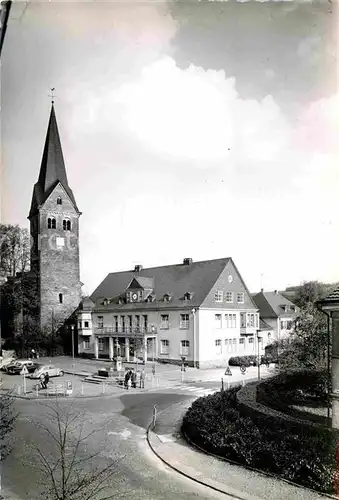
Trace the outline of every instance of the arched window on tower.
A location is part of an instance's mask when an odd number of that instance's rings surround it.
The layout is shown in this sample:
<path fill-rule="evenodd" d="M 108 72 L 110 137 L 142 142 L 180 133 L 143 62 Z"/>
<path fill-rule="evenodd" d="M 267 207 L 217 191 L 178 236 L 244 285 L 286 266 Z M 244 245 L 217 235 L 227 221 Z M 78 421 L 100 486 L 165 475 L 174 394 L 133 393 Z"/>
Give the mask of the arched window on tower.
<path fill-rule="evenodd" d="M 69 230 L 70 232 L 71 228 L 71 221 L 69 220 L 65 220 L 64 218 L 63 223 L 63 230 L 66 230 L 64 231 Z"/>
<path fill-rule="evenodd" d="M 62 204 L 62 200 L 59 196 L 57 199 L 57 204 L 60 205 Z"/>
<path fill-rule="evenodd" d="M 59 303 L 62 304 L 63 302 L 63 294 L 61 293 L 59 293 Z"/>
<path fill-rule="evenodd" d="M 56 220 L 53 218 L 48 218 L 48 229 L 55 229 L 56 227 Z"/>

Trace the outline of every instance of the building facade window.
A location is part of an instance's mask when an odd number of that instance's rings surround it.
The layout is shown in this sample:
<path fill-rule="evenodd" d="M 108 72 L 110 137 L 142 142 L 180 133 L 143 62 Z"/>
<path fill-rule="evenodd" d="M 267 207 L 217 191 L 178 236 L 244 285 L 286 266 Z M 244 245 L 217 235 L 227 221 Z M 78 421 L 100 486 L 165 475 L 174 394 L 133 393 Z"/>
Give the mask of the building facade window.
<path fill-rule="evenodd" d="M 189 329 L 189 314 L 180 314 L 180 329 Z"/>
<path fill-rule="evenodd" d="M 59 196 L 57 199 L 57 204 L 60 205 L 62 204 L 62 200 Z"/>
<path fill-rule="evenodd" d="M 83 340 L 83 349 L 86 350 L 90 348 L 90 339 L 87 338 Z"/>
<path fill-rule="evenodd" d="M 85 328 L 89 328 L 89 321 L 84 321 L 84 326 Z"/>
<path fill-rule="evenodd" d="M 225 314 L 225 319 L 226 327 L 229 328 L 236 328 L 236 314 L 232 314 L 234 313 L 230 314 Z"/>
<path fill-rule="evenodd" d="M 245 339 L 244 338 L 240 338 L 239 340 L 239 344 L 244 346 L 242 347 L 245 347 Z"/>
<path fill-rule="evenodd" d="M 180 355 L 183 356 L 188 356 L 189 354 L 189 341 L 187 340 L 182 340 L 180 344 Z"/>
<path fill-rule="evenodd" d="M 148 328 L 148 317 L 147 315 L 143 315 L 143 327 L 145 332 L 147 332 Z"/>
<path fill-rule="evenodd" d="M 244 302 L 244 294 L 243 292 L 239 292 L 238 294 L 237 292 L 237 303 L 239 304 L 243 304 Z"/>
<path fill-rule="evenodd" d="M 98 341 L 98 351 L 104 351 L 105 346 L 105 342 L 103 338 L 99 338 Z"/>
<path fill-rule="evenodd" d="M 249 344 L 253 344 L 254 342 L 254 338 L 253 337 L 249 337 L 248 340 L 248 342 Z"/>
<path fill-rule="evenodd" d="M 103 316 L 98 316 L 97 318 L 98 324 L 98 328 L 103 328 Z"/>
<path fill-rule="evenodd" d="M 165 314 L 167 315 L 161 315 L 161 318 L 160 329 L 169 329 L 169 315 Z"/>
<path fill-rule="evenodd" d="M 61 293 L 59 293 L 59 303 L 62 304 L 63 302 L 63 294 Z"/>
<path fill-rule="evenodd" d="M 132 315 L 130 315 L 126 318 L 128 318 L 127 329 L 128 332 L 132 332 L 133 320 L 133 319 Z"/>
<path fill-rule="evenodd" d="M 222 315 L 220 314 L 215 314 L 215 328 L 216 328 L 220 329 L 222 326 Z"/>
<path fill-rule="evenodd" d="M 215 342 L 216 353 L 219 354 L 223 353 L 222 352 L 222 344 L 221 339 L 216 339 Z"/>
<path fill-rule="evenodd" d="M 135 326 L 137 333 L 140 329 L 140 317 L 141 316 L 137 315 L 135 317 Z"/>
<path fill-rule="evenodd" d="M 81 329 L 82 328 L 82 324 L 81 321 L 78 321 L 78 328 Z"/>
<path fill-rule="evenodd" d="M 163 354 L 169 354 L 169 340 L 163 340 L 162 338 L 160 345 L 160 353 Z"/>
<path fill-rule="evenodd" d="M 223 291 L 221 290 L 216 290 L 214 297 L 214 301 L 218 303 L 222 303 L 223 301 Z"/>
<path fill-rule="evenodd" d="M 226 303 L 233 303 L 233 292 L 226 292 Z"/>
<path fill-rule="evenodd" d="M 113 319 L 113 323 L 114 331 L 117 332 L 118 332 L 119 326 L 118 316 L 116 314 Z"/>
<path fill-rule="evenodd" d="M 125 325 L 126 327 L 125 322 L 125 317 L 123 314 L 121 317 L 121 324 L 122 332 L 125 332 Z"/>

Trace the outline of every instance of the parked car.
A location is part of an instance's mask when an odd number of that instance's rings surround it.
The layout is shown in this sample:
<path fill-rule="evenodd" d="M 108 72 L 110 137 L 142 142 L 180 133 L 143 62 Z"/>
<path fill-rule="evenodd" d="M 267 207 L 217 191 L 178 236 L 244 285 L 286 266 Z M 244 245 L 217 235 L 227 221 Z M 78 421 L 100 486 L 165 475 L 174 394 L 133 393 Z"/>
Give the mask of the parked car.
<path fill-rule="evenodd" d="M 40 365 L 30 360 L 18 360 L 13 363 L 8 365 L 5 370 L 8 374 L 20 374 L 20 373 L 25 365 L 29 373 L 31 373 L 35 371 Z"/>
<path fill-rule="evenodd" d="M 11 357 L 13 356 L 7 358 L 3 358 L 0 362 L 0 370 L 5 371 L 6 367 L 11 364 L 12 364 L 16 361 L 16 357 Z"/>
<path fill-rule="evenodd" d="M 49 375 L 49 377 L 63 376 L 64 374 L 63 370 L 53 365 L 45 365 L 41 366 L 41 364 L 30 376 L 30 378 L 36 379 L 40 379 L 47 371 Z"/>

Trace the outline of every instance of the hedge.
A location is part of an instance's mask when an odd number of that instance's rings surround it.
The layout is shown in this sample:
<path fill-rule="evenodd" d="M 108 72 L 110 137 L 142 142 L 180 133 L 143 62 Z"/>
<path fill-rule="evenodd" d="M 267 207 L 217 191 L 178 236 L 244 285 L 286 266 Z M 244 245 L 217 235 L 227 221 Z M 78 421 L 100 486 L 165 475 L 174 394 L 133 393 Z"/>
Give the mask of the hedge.
<path fill-rule="evenodd" d="M 256 365 L 258 361 L 258 357 L 255 355 L 249 355 L 245 356 L 239 356 L 231 357 L 228 362 L 229 366 L 239 366 L 243 365 L 248 367 L 252 365 L 256 366 Z"/>
<path fill-rule="evenodd" d="M 243 413 L 237 402 L 237 393 L 241 387 L 236 387 L 195 401 L 189 409 L 183 420 L 182 429 L 192 441 L 207 451 L 220 456 L 257 469 L 280 475 L 281 477 L 326 493 L 332 493 L 333 476 L 335 468 L 335 450 L 337 439 L 337 434 L 326 428 L 289 423 L 281 419 L 272 417 L 262 418 L 257 415 L 253 418 Z"/>

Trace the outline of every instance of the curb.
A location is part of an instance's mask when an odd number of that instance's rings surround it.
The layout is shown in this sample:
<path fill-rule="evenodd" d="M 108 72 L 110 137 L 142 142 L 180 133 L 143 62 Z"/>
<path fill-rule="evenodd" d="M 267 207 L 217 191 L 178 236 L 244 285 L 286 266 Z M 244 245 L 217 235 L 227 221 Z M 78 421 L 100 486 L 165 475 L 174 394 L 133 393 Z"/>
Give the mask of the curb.
<path fill-rule="evenodd" d="M 215 491 L 220 493 L 225 494 L 235 499 L 240 500 L 253 500 L 253 495 L 252 497 L 246 496 L 239 496 L 232 493 L 216 487 L 191 476 L 172 465 L 168 462 L 155 450 L 150 441 L 150 434 L 153 423 L 148 426 L 146 433 L 146 439 L 149 447 L 155 456 L 171 469 L 183 476 L 201 485 L 209 488 Z M 154 432 L 152 433 L 156 436 Z"/>

